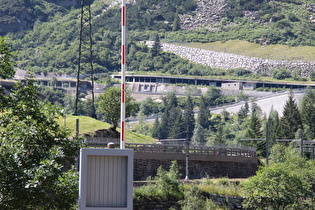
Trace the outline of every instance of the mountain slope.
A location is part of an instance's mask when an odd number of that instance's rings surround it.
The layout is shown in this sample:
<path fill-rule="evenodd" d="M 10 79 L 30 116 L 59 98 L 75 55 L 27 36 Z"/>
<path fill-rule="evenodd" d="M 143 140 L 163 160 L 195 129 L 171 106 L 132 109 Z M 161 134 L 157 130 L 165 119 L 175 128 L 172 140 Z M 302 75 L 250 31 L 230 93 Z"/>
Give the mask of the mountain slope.
<path fill-rule="evenodd" d="M 46 21 L 52 16 L 58 14 L 66 14 L 71 7 L 75 7 L 79 6 L 79 0 L 31 0 L 0 0 L 0 35 L 4 35 L 10 32 L 16 32 L 20 31 L 31 30 L 33 26 L 36 21 Z"/>
<path fill-rule="evenodd" d="M 212 75 L 213 69 L 191 63 L 172 54 L 160 53 L 154 56 L 148 47 L 144 45 L 142 41 L 155 39 L 157 34 L 162 41 L 183 42 L 199 42 L 203 43 L 218 41 L 223 42 L 236 39 L 242 40 L 263 45 L 278 44 L 293 46 L 306 45 L 315 46 L 315 25 L 314 21 L 315 1 L 311 0 L 270 1 L 266 0 L 148 0 L 137 0 L 127 5 L 128 37 L 128 71 L 138 71 L 174 74 L 205 75 Z M 15 18 L 23 3 L 27 11 L 32 11 L 29 19 L 25 19 L 27 27 L 32 28 L 26 32 L 8 34 L 13 49 L 19 52 L 17 62 L 19 68 L 36 72 L 59 72 L 72 74 L 76 72 L 77 64 L 80 9 L 63 5 L 62 1 L 46 1 L 42 0 L 24 1 L 18 1 L 14 2 L 12 9 L 1 13 L 0 20 L 10 13 Z M 120 71 L 120 2 L 108 0 L 95 0 L 91 6 L 92 10 L 92 16 L 94 47 L 93 49 L 95 69 L 96 73 L 103 73 Z M 76 6 L 76 1 L 63 1 Z M 41 15 L 36 16 L 34 11 L 42 11 Z M 8 0 L 0 0 L 0 4 L 8 3 Z M 197 28 L 188 27 L 189 25 L 198 26 Z"/>

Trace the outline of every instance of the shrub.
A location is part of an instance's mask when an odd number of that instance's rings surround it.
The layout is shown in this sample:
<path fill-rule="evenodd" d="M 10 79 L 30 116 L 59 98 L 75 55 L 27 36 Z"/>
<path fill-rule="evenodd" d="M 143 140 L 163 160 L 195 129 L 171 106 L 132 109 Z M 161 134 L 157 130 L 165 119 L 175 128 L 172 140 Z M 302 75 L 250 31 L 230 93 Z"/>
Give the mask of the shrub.
<path fill-rule="evenodd" d="M 157 175 L 153 180 L 156 182 L 150 182 L 144 186 L 139 188 L 134 189 L 134 198 L 138 200 L 145 199 L 172 199 L 174 198 L 179 200 L 183 198 L 184 197 L 183 190 L 183 185 L 181 181 L 180 183 L 179 176 L 180 176 L 179 171 L 179 167 L 176 161 L 173 161 L 169 171 L 164 170 L 161 166 L 158 169 Z"/>
<path fill-rule="evenodd" d="M 285 152 L 284 158 L 280 159 L 278 164 L 274 164 L 269 166 L 265 166 L 258 171 L 256 176 L 250 178 L 247 182 L 243 183 L 243 188 L 246 193 L 244 207 L 250 209 L 314 209 L 314 176 L 315 166 L 313 161 L 307 161 L 299 156 L 294 149 L 287 149 Z"/>
<path fill-rule="evenodd" d="M 272 77 L 279 80 L 282 80 L 287 78 L 291 78 L 291 72 L 288 70 L 284 68 L 281 68 L 277 70 L 272 70 Z"/>
<path fill-rule="evenodd" d="M 229 179 L 227 178 L 221 178 L 218 180 L 219 184 L 226 186 L 229 186 L 230 182 L 229 184 Z"/>

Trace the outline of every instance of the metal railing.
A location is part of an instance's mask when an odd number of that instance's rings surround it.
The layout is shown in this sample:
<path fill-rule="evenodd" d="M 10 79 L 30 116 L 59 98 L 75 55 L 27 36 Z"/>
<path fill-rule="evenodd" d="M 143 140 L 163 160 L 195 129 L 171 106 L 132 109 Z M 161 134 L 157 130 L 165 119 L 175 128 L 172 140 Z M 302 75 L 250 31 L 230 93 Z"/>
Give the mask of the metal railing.
<path fill-rule="evenodd" d="M 239 148 L 217 147 L 195 146 L 189 146 L 189 154 L 204 155 L 216 156 L 219 155 L 231 157 L 247 157 L 249 158 L 256 157 L 256 149 L 253 148 L 249 149 Z M 179 145 L 174 145 L 152 144 L 141 144 L 131 143 L 127 143 L 126 142 L 125 147 L 129 149 L 133 149 L 135 152 L 142 153 L 158 153 L 163 154 L 167 153 L 174 154 L 186 154 L 187 152 L 187 146 Z"/>

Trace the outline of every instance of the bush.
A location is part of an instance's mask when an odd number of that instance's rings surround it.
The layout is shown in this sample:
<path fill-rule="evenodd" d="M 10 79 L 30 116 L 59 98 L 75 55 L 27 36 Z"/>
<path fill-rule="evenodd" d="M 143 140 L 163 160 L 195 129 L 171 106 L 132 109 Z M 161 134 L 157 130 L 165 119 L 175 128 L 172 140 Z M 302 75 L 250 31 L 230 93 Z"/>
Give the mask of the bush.
<path fill-rule="evenodd" d="M 218 180 L 219 184 L 226 186 L 229 186 L 230 183 L 228 178 L 221 178 Z"/>
<path fill-rule="evenodd" d="M 183 186 L 182 182 L 180 182 L 179 178 L 180 174 L 179 173 L 179 169 L 178 165 L 176 161 L 173 161 L 169 171 L 164 170 L 161 166 L 158 169 L 157 175 L 154 179 L 155 182 L 150 182 L 144 186 L 139 188 L 134 189 L 134 199 L 140 200 L 145 199 L 176 199 L 180 200 L 184 197 L 183 190 Z"/>
<path fill-rule="evenodd" d="M 311 74 L 309 75 L 311 80 L 314 81 L 315 81 L 315 72 L 313 71 L 309 73 Z"/>
<path fill-rule="evenodd" d="M 286 150 L 286 151 L 283 159 L 279 160 L 280 163 L 263 167 L 258 171 L 256 176 L 249 178 L 249 180 L 243 184 L 243 188 L 246 192 L 244 207 L 250 209 L 314 209 L 314 184 L 315 165 L 313 161 L 307 161 L 296 154 L 296 150 Z"/>
<path fill-rule="evenodd" d="M 291 78 L 291 72 L 288 70 L 284 68 L 281 68 L 277 70 L 272 70 L 272 77 L 279 80 L 282 80 L 287 78 Z"/>

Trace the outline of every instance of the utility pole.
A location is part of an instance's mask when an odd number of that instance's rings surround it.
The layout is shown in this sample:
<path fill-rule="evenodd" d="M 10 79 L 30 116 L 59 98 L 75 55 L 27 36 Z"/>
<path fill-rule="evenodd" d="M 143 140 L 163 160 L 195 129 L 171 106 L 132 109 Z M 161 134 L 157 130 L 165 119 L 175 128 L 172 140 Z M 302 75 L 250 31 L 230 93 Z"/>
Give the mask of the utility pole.
<path fill-rule="evenodd" d="M 188 181 L 189 177 L 189 144 L 190 140 L 189 129 L 189 125 L 187 125 L 187 130 L 186 145 L 186 173 L 185 180 Z"/>
<path fill-rule="evenodd" d="M 266 165 L 270 164 L 269 163 L 269 134 L 268 121 L 266 124 L 266 137 L 265 139 L 263 138 L 244 139 L 241 139 L 241 141 L 261 141 L 265 140 L 266 144 L 265 143 L 266 149 L 265 148 L 266 154 Z"/>
<path fill-rule="evenodd" d="M 267 121 L 266 126 L 266 146 L 265 144 L 266 148 L 266 165 L 270 164 L 269 163 L 269 126 Z"/>
<path fill-rule="evenodd" d="M 300 141 L 301 155 L 302 159 L 304 156 L 304 142 L 303 141 L 304 137 L 302 129 L 300 132 Z"/>
<path fill-rule="evenodd" d="M 310 145 L 314 145 L 315 143 L 314 141 L 308 141 L 304 140 L 304 133 L 302 129 L 300 132 L 300 139 L 277 139 L 278 142 L 294 142 L 298 143 L 299 141 L 300 145 L 300 155 L 303 159 L 304 155 L 304 145 L 306 144 Z M 312 147 L 314 148 L 314 146 Z M 307 148 L 309 148 L 308 146 Z M 314 151 L 314 149 L 312 150 Z"/>
<path fill-rule="evenodd" d="M 92 102 L 91 106 L 92 112 L 91 117 L 96 118 L 95 103 L 94 98 L 94 76 L 93 57 L 92 44 L 93 46 L 92 34 L 91 11 L 91 0 L 81 0 L 81 15 L 80 22 L 79 51 L 78 62 L 77 77 L 76 92 L 75 111 L 74 115 L 78 115 L 78 105 L 80 90 L 80 74 L 86 74 L 90 75 L 91 85 L 91 90 Z"/>

